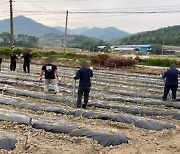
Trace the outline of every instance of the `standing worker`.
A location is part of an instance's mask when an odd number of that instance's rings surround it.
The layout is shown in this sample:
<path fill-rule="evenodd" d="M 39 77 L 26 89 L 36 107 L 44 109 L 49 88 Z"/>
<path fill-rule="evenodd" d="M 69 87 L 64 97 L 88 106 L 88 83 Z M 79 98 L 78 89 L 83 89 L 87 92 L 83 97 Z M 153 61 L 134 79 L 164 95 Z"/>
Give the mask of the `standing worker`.
<path fill-rule="evenodd" d="M 25 73 L 30 73 L 30 62 L 31 56 L 28 50 L 26 51 L 25 51 L 22 57 L 24 57 L 23 69 Z M 27 71 L 26 69 L 27 67 Z"/>
<path fill-rule="evenodd" d="M 10 56 L 10 69 L 11 71 L 15 71 L 16 69 L 16 59 L 18 59 L 18 57 L 17 57 L 15 52 L 13 51 L 11 55 Z"/>
<path fill-rule="evenodd" d="M 45 72 L 44 88 L 44 92 L 47 93 L 48 93 L 49 89 L 49 84 L 51 84 L 56 94 L 59 94 L 59 88 L 58 90 L 57 80 L 59 80 L 60 81 L 58 73 L 57 66 L 52 64 L 51 61 L 51 60 L 49 57 L 47 60 L 47 64 L 43 65 L 40 73 L 40 79 L 39 77 L 40 82 L 42 80 L 42 76 L 44 73 Z M 56 77 L 58 79 L 55 79 L 55 75 Z"/>
<path fill-rule="evenodd" d="M 84 105 L 83 103 L 82 108 L 86 109 L 86 107 L 88 102 L 90 90 L 91 84 L 91 79 L 89 78 L 93 77 L 93 72 L 89 67 L 88 69 L 88 65 L 87 62 L 81 62 L 81 68 L 79 69 L 74 77 L 75 81 L 77 79 L 79 79 L 78 97 L 77 100 L 77 108 L 81 108 L 82 97 L 84 94 Z"/>
<path fill-rule="evenodd" d="M 172 92 L 172 101 L 176 101 L 176 94 L 178 86 L 178 75 L 180 75 L 180 71 L 176 69 L 176 65 L 175 64 L 171 64 L 170 67 L 170 69 L 169 69 L 163 73 L 162 78 L 165 79 L 164 94 L 162 98 L 165 101 L 167 99 L 167 95 L 168 95 L 170 88 Z"/>

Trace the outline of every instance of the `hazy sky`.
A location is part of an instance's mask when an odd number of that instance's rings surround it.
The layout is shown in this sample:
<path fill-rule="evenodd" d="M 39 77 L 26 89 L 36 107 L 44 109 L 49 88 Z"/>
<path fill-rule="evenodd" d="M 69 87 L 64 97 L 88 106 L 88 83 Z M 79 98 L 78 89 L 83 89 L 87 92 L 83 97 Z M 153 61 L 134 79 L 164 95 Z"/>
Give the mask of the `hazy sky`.
<path fill-rule="evenodd" d="M 65 13 L 67 9 L 70 13 L 69 14 L 68 28 L 91 27 L 106 27 L 113 26 L 130 33 L 153 30 L 158 28 L 170 26 L 175 25 L 180 25 L 180 0 L 16 0 L 13 3 L 14 16 L 23 15 L 27 17 L 31 18 L 45 25 L 50 26 L 65 26 Z M 0 0 L 0 20 L 4 19 L 9 18 L 9 0 Z M 84 11 L 88 12 L 90 13 L 84 13 Z M 150 13 L 144 13 L 146 12 L 152 12 Z"/>

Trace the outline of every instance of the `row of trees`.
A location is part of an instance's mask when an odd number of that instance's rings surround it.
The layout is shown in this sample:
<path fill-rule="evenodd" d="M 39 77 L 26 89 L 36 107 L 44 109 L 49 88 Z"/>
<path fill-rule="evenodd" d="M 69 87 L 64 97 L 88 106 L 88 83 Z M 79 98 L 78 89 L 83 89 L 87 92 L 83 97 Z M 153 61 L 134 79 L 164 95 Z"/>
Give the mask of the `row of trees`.
<path fill-rule="evenodd" d="M 79 48 L 83 50 L 86 50 L 94 52 L 102 51 L 104 52 L 108 52 L 108 51 L 110 48 L 110 44 L 107 43 L 102 40 L 95 39 L 86 37 L 86 36 L 81 35 L 79 36 L 74 36 L 74 38 L 68 41 L 67 44 L 70 47 Z M 100 49 L 99 50 L 98 46 L 106 46 L 106 48 Z"/>
<path fill-rule="evenodd" d="M 156 50 L 153 51 L 158 54 L 161 53 L 162 47 L 162 45 L 179 46 L 180 46 L 180 26 L 171 26 L 173 27 L 169 27 L 163 28 L 153 31 L 144 32 L 135 34 L 128 37 L 123 38 L 115 41 L 110 43 L 117 44 L 121 45 L 134 44 L 152 44 L 156 45 L 154 46 Z"/>
<path fill-rule="evenodd" d="M 49 45 L 49 46 L 57 44 L 57 40 L 60 40 L 64 42 L 64 36 L 57 34 L 52 33 L 50 34 L 43 35 L 39 38 L 35 36 L 30 36 L 22 34 L 17 34 L 19 35 L 14 36 L 15 40 L 15 45 L 19 47 L 31 47 L 29 48 L 37 47 L 41 45 Z M 96 52 L 101 50 L 102 51 L 107 52 L 110 47 L 111 46 L 107 43 L 101 40 L 89 38 L 85 36 L 68 36 L 67 39 L 67 46 L 73 48 L 79 48 L 83 50 L 93 51 Z M 10 33 L 6 32 L 2 33 L 0 33 L 0 46 L 10 46 Z M 99 49 L 98 46 L 105 46 L 107 47 L 103 49 Z"/>
<path fill-rule="evenodd" d="M 39 43 L 39 39 L 38 38 L 34 36 L 30 36 L 22 34 L 19 34 L 14 36 L 15 45 L 21 47 L 21 46 L 24 47 L 37 47 Z M 4 33 L 0 33 L 0 45 L 3 46 L 10 46 L 10 33 L 6 32 L 2 32 Z"/>

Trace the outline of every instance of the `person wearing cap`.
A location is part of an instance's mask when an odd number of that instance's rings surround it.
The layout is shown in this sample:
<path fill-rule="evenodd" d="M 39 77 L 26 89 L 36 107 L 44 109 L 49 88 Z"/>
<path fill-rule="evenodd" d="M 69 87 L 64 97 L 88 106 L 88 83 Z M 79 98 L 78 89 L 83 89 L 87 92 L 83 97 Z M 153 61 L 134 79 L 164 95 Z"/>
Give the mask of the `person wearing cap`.
<path fill-rule="evenodd" d="M 77 108 L 81 108 L 81 107 L 85 109 L 88 103 L 89 96 L 91 84 L 91 77 L 93 77 L 93 72 L 89 67 L 88 69 L 88 65 L 87 62 L 81 62 L 81 64 L 80 62 L 81 68 L 77 71 L 75 76 L 74 77 L 75 80 L 79 79 L 78 95 L 77 102 Z M 84 104 L 82 104 L 82 98 L 84 95 Z"/>
<path fill-rule="evenodd" d="M 162 78 L 165 80 L 164 93 L 162 98 L 164 102 L 167 98 L 167 96 L 170 90 L 172 91 L 172 101 L 176 101 L 176 94 L 178 86 L 178 77 L 180 74 L 180 72 L 177 68 L 176 70 L 176 66 L 175 64 L 171 64 L 170 67 L 171 68 L 166 70 L 168 71 L 166 71 L 162 74 Z"/>
<path fill-rule="evenodd" d="M 47 93 L 48 93 L 49 89 L 49 84 L 51 84 L 54 90 L 57 95 L 61 95 L 59 93 L 59 89 L 57 84 L 57 80 L 60 81 L 60 78 L 59 78 L 57 66 L 52 64 L 52 60 L 53 59 L 50 58 L 46 59 L 46 64 L 42 66 L 42 68 L 40 72 L 40 76 L 39 79 L 41 82 L 42 78 L 42 77 L 45 71 L 44 87 L 44 92 Z"/>

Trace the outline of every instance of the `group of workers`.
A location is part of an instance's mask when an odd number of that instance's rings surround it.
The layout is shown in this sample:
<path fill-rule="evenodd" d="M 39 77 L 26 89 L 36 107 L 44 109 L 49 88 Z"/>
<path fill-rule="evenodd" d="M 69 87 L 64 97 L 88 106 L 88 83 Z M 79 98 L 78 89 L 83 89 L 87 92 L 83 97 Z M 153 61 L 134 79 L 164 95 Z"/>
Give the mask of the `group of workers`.
<path fill-rule="evenodd" d="M 80 79 L 79 80 L 79 84 L 77 102 L 77 108 L 81 108 L 81 107 L 85 109 L 87 107 L 89 96 L 91 84 L 91 77 L 93 77 L 93 70 L 88 67 L 88 63 L 86 62 L 81 62 L 81 67 L 76 73 L 74 76 L 74 80 Z M 39 79 L 41 81 L 44 74 L 45 79 L 44 80 L 44 92 L 48 94 L 49 88 L 50 83 L 58 97 L 60 94 L 58 86 L 58 81 L 60 81 L 58 70 L 56 65 L 52 64 L 52 59 L 48 58 L 45 65 L 42 66 Z M 164 101 L 166 101 L 170 90 L 172 91 L 172 101 L 176 101 L 176 95 L 178 87 L 178 76 L 180 75 L 180 71 L 177 69 L 175 64 L 171 64 L 169 69 L 168 69 L 162 73 L 162 77 L 164 80 L 165 84 L 164 89 L 164 93 L 162 99 Z M 23 69 L 25 73 L 30 73 L 30 62 L 31 56 L 29 52 L 27 50 L 22 56 L 24 59 Z M 11 71 L 15 71 L 16 67 L 16 59 L 18 59 L 18 58 L 15 53 L 16 52 L 13 52 L 10 57 L 11 61 L 10 62 L 10 69 Z M 84 102 L 82 105 L 82 97 L 84 97 Z M 0 59 L 0 62 L 2 62 L 2 59 Z"/>
<path fill-rule="evenodd" d="M 90 90 L 91 84 L 91 77 L 93 77 L 93 73 L 92 69 L 88 68 L 88 64 L 85 62 L 81 62 L 81 67 L 76 73 L 74 77 L 74 80 L 80 79 L 79 80 L 78 96 L 77 101 L 77 108 L 82 108 L 86 109 L 88 102 Z M 43 74 L 45 74 L 44 87 L 44 92 L 47 93 L 48 93 L 49 88 L 49 84 L 51 84 L 54 90 L 58 97 L 59 94 L 60 96 L 59 90 L 57 84 L 57 80 L 60 80 L 57 68 L 57 66 L 52 64 L 51 61 L 53 59 L 48 59 L 48 61 L 44 66 L 43 64 L 42 68 L 40 72 L 40 76 L 39 79 L 41 82 Z M 82 105 L 82 98 L 84 95 L 84 102 Z"/>
<path fill-rule="evenodd" d="M 77 108 L 81 108 L 81 107 L 85 109 L 87 105 L 89 97 L 90 90 L 91 84 L 91 79 L 89 78 L 93 77 L 93 73 L 92 69 L 88 68 L 88 63 L 86 62 L 81 62 L 81 67 L 76 73 L 74 77 L 74 81 L 75 80 L 79 79 L 79 84 L 77 102 Z M 46 64 L 42 66 L 40 73 L 39 81 L 41 81 L 44 74 L 44 92 L 47 93 L 48 93 L 49 89 L 49 85 L 53 85 L 52 86 L 57 96 L 61 96 L 61 93 L 59 92 L 58 83 L 60 80 L 58 70 L 56 65 L 52 64 L 52 58 L 47 58 L 46 60 Z M 30 73 L 30 64 L 31 56 L 28 50 L 26 52 L 20 56 L 24 58 L 23 69 L 25 73 Z M 14 53 L 13 51 L 10 57 L 10 69 L 11 71 L 15 71 L 16 69 L 16 60 L 19 59 L 16 55 L 15 51 Z M 84 95 L 84 102 L 82 105 L 82 98 Z"/>
<path fill-rule="evenodd" d="M 25 51 L 23 55 L 21 55 L 20 59 L 21 57 L 24 58 L 23 69 L 25 73 L 30 73 L 30 62 L 31 56 L 28 50 L 26 51 Z M 13 51 L 11 55 L 10 56 L 10 71 L 15 71 L 16 69 L 16 60 L 19 59 L 16 55 L 17 54 Z"/>

